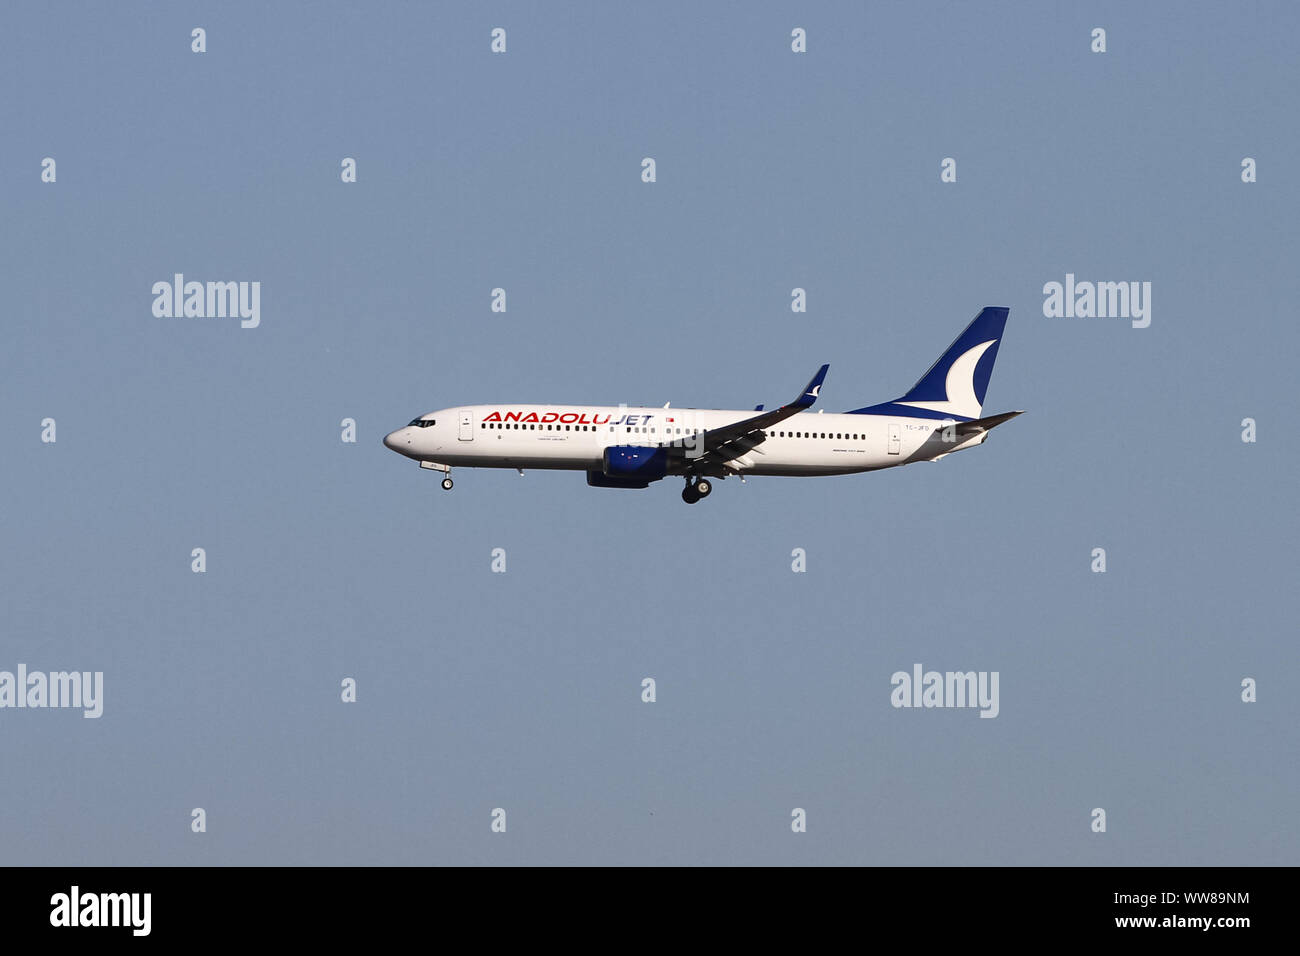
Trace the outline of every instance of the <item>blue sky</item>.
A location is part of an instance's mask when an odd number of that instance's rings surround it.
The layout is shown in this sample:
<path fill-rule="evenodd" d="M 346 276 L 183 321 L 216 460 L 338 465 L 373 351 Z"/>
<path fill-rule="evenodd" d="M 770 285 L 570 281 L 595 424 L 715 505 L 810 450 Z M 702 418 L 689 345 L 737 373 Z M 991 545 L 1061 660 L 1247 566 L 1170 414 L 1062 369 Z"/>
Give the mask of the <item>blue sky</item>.
<path fill-rule="evenodd" d="M 634 863 L 741 864 L 1296 864 L 1294 496 L 1295 326 L 1297 13 L 1292 5 L 958 4 L 324 4 L 10 5 L 0 35 L 0 161 L 7 316 L 0 366 L 7 507 L 0 509 L 0 669 L 104 671 L 104 713 L 0 710 L 6 864 Z M 744 407 L 788 400 L 823 361 L 832 364 L 821 402 L 838 412 L 901 395 L 983 305 L 1011 307 L 985 411 L 1027 410 L 972 452 L 870 476 L 720 482 L 707 503 L 684 506 L 674 480 L 637 493 L 588 488 L 581 474 L 458 471 L 454 493 L 379 444 L 388 430 L 442 406 L 493 401 Z M 889 676 L 920 661 L 927 669 L 999 671 L 1001 714 L 891 708 Z M 191 279 L 260 281 L 262 323 L 153 317 L 151 285 L 180 271 Z M 1078 279 L 1152 282 L 1152 323 L 1043 317 L 1043 283 Z M 1258 703 L 1240 702 L 1242 678 L 1259 680 Z M 957 183 L 939 183 L 942 158 L 957 159 Z M 791 808 L 807 809 L 808 833 L 791 833 Z M 808 30 L 808 53 L 790 52 L 792 28 Z M 1107 833 L 1089 831 L 1091 808 L 1107 809 Z M 342 678 L 357 679 L 358 702 L 339 702 Z M 358 182 L 340 182 L 341 158 L 357 159 Z M 492 808 L 507 809 L 507 833 L 489 832 Z M 1241 182 L 1242 157 L 1258 160 L 1258 183 Z M 207 29 L 207 53 L 190 52 L 191 28 Z M 492 288 L 507 289 L 508 312 L 489 311 Z M 191 808 L 207 810 L 207 833 L 190 832 Z M 807 289 L 808 312 L 790 312 L 793 287 Z M 488 51 L 496 26 L 508 30 L 505 55 Z M 1094 547 L 1107 549 L 1107 573 L 1089 572 Z M 339 441 L 344 417 L 357 420 L 358 443 Z M 42 158 L 57 160 L 57 183 L 40 182 Z M 1244 417 L 1258 420 L 1258 442 L 1239 440 Z M 508 572 L 491 573 L 491 549 L 506 549 Z M 808 572 L 791 573 L 791 549 L 806 549 Z M 206 548 L 208 571 L 190 572 L 192 548 Z M 658 701 L 641 703 L 642 678 L 656 678 Z M 656 158 L 657 183 L 640 182 L 644 156 Z M 1108 52 L 1090 53 L 1090 30 L 1101 26 Z M 57 443 L 40 442 L 44 418 L 57 420 Z"/>

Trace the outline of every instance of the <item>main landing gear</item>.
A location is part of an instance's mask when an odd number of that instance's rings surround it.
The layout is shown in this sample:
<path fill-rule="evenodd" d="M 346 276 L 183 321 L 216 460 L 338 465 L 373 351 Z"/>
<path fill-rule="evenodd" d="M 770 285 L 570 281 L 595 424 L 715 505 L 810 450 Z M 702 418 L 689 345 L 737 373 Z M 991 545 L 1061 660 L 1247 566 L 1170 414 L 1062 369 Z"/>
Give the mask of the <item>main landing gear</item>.
<path fill-rule="evenodd" d="M 710 494 L 712 489 L 711 482 L 706 478 L 688 479 L 682 493 L 683 500 L 689 504 L 693 504 L 706 497 Z"/>

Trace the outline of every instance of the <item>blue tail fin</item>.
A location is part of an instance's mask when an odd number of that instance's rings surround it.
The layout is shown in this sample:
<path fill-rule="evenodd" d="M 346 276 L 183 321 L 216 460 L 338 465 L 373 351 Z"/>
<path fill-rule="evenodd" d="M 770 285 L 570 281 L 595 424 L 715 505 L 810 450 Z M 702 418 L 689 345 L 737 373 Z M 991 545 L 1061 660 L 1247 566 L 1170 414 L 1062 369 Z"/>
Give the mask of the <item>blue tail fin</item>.
<path fill-rule="evenodd" d="M 1007 307 L 985 307 L 933 365 L 904 396 L 889 402 L 854 410 L 852 414 L 878 414 L 904 417 L 967 420 L 979 418 L 1009 311 Z"/>

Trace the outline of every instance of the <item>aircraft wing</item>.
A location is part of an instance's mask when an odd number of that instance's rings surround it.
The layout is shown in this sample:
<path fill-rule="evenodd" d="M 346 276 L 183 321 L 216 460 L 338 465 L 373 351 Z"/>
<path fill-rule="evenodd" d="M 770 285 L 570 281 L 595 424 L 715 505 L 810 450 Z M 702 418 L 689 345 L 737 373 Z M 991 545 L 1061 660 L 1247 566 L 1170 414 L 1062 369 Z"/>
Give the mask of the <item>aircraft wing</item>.
<path fill-rule="evenodd" d="M 754 450 L 766 440 L 764 430 L 812 406 L 816 400 L 829 368 L 828 364 L 821 367 L 801 393 L 792 402 L 770 411 L 763 412 L 741 421 L 706 431 L 691 444 L 684 444 L 680 442 L 662 443 L 663 446 L 682 450 L 687 461 L 696 470 L 704 470 L 711 466 L 722 467 Z M 738 471 L 747 465 L 732 468 Z"/>

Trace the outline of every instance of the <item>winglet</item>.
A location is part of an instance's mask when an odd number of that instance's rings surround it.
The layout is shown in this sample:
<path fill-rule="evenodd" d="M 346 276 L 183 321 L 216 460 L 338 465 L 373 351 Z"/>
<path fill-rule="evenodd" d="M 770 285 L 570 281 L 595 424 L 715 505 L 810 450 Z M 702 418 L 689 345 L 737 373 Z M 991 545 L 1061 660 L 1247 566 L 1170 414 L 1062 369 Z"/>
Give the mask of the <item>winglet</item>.
<path fill-rule="evenodd" d="M 819 370 L 798 398 L 790 404 L 801 408 L 811 407 L 819 396 L 819 392 L 829 369 L 829 364 L 824 364 Z"/>

